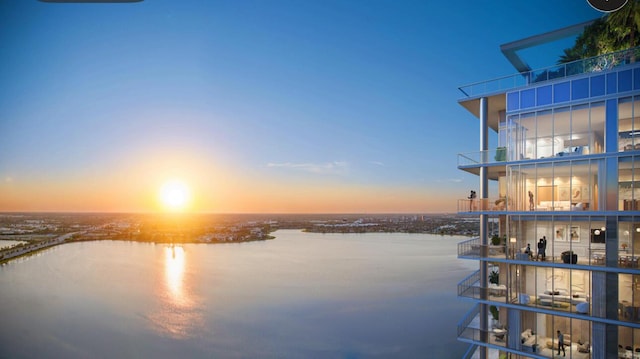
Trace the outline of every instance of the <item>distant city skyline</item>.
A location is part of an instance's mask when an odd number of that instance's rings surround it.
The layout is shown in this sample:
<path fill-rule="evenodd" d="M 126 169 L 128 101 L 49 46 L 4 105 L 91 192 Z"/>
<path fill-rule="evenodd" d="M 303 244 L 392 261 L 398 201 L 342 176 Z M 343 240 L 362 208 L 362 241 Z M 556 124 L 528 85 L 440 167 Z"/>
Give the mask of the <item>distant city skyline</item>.
<path fill-rule="evenodd" d="M 516 72 L 497 49 L 501 44 L 603 16 L 583 0 L 571 0 L 558 3 L 458 2 L 455 6 L 414 1 L 186 1 L 158 0 L 124 4 L 57 4 L 27 0 L 0 3 L 0 41 L 3 55 L 0 70 L 0 211 L 147 212 L 170 210 L 160 190 L 168 183 L 178 181 L 188 185 L 188 202 L 180 211 L 243 213 L 346 213 L 455 212 L 457 200 L 477 188 L 477 178 L 461 173 L 452 164 L 459 152 L 476 151 L 476 131 L 457 131 L 478 121 L 458 105 L 458 86 Z M 560 54 L 548 50 L 544 54 L 526 53 L 533 67 L 553 65 Z"/>

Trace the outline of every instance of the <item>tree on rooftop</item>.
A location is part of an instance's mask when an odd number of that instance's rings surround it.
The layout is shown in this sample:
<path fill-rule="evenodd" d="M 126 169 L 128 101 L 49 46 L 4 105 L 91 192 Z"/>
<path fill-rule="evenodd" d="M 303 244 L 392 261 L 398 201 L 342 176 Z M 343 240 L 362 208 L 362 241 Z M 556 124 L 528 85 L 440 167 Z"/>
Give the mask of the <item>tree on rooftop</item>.
<path fill-rule="evenodd" d="M 577 37 L 574 46 L 564 50 L 564 54 L 560 56 L 559 63 L 565 63 L 581 59 L 600 55 L 630 48 L 637 46 L 637 39 L 640 33 L 640 0 L 629 0 L 625 6 L 618 10 L 609 14 L 604 17 L 597 20 L 585 28 L 583 32 Z"/>

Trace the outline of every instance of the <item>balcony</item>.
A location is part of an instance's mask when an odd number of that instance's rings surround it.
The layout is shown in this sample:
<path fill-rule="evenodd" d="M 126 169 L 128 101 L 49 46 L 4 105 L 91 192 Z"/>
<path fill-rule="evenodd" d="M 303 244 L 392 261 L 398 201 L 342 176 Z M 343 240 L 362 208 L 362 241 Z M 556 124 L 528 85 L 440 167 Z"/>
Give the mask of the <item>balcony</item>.
<path fill-rule="evenodd" d="M 539 201 L 533 205 L 529 204 L 523 204 L 517 205 L 501 197 L 500 198 L 474 199 L 457 199 L 457 210 L 458 214 L 488 212 L 504 212 L 508 211 L 515 212 L 582 212 L 597 211 L 597 208 L 592 208 L 588 202 L 554 201 Z"/>
<path fill-rule="evenodd" d="M 476 259 L 480 258 L 481 252 L 479 239 L 480 238 L 477 237 L 458 243 L 458 258 L 467 258 Z"/>
<path fill-rule="evenodd" d="M 480 320 L 479 313 L 480 315 L 479 305 L 475 305 L 458 323 L 458 338 L 477 343 L 487 343 L 505 347 L 507 342 L 507 332 L 503 329 L 491 329 L 487 331 L 480 330 Z M 485 342 L 483 337 L 488 338 Z"/>
<path fill-rule="evenodd" d="M 556 263 L 561 264 L 569 264 L 581 266 L 605 266 L 605 253 L 603 248 L 594 246 L 589 246 L 569 245 L 569 243 L 562 242 L 556 243 L 548 248 L 544 260 L 540 257 L 536 256 L 537 252 L 536 244 L 538 240 L 518 240 L 502 245 L 480 244 L 480 238 L 476 237 L 458 243 L 458 258 L 467 259 L 477 259 L 484 258 L 506 260 L 513 260 L 536 266 L 545 266 Z M 640 268 L 640 253 L 637 253 L 625 250 L 620 250 L 618 264 L 618 268 Z M 532 245 L 532 254 L 526 254 L 523 249 L 528 243 Z M 564 254 L 570 251 L 575 257 L 568 258 Z M 459 295 L 467 297 L 479 298 L 472 295 L 461 295 L 459 291 Z M 490 297 L 491 295 L 491 290 L 496 288 L 488 287 Z M 466 283 L 467 287 L 473 285 L 473 283 Z M 480 293 L 480 288 L 478 288 L 476 293 Z M 553 245 L 555 250 L 551 249 Z"/>
<path fill-rule="evenodd" d="M 480 271 L 476 271 L 458 283 L 458 296 L 473 299 L 483 299 L 483 292 L 487 295 L 486 299 L 493 301 L 505 303 L 506 299 L 507 289 L 505 285 L 500 285 L 490 284 L 489 287 L 480 287 Z"/>
<path fill-rule="evenodd" d="M 469 166 L 489 164 L 502 162 L 506 161 L 506 148 L 502 147 L 497 147 L 499 148 L 483 151 L 478 151 L 463 153 L 458 154 L 458 167 L 462 167 Z"/>
<path fill-rule="evenodd" d="M 475 83 L 459 87 L 465 98 L 477 97 L 489 94 L 503 92 L 519 87 L 542 82 L 559 79 L 582 74 L 604 71 L 628 64 L 636 62 L 640 59 L 640 47 L 634 48 L 611 53 L 558 65 L 502 77 L 495 79 Z"/>
<path fill-rule="evenodd" d="M 481 288 L 479 287 L 480 275 L 480 271 L 478 270 L 467 277 L 458 283 L 458 297 L 464 297 L 476 299 L 481 299 Z"/>
<path fill-rule="evenodd" d="M 476 199 L 458 199 L 457 209 L 458 213 L 488 212 L 495 211 L 507 211 L 506 200 L 503 198 L 480 199 L 476 198 Z"/>

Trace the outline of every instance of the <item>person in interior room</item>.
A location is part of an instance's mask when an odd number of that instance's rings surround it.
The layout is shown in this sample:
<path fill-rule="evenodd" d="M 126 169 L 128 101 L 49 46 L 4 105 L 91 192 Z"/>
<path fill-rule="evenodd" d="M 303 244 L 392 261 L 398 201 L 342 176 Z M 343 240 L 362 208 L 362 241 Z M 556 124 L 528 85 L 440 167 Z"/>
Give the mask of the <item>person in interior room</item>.
<path fill-rule="evenodd" d="M 524 253 L 528 255 L 529 259 L 532 259 L 532 251 L 529 243 L 527 243 L 527 246 L 524 252 Z"/>
<path fill-rule="evenodd" d="M 557 330 L 558 342 L 558 350 L 557 355 L 561 354 L 560 353 L 561 348 L 564 356 L 566 356 L 564 341 L 564 337 L 560 330 Z"/>
<path fill-rule="evenodd" d="M 529 203 L 530 211 L 534 211 L 535 207 L 534 200 L 534 196 L 532 192 L 530 191 L 528 191 L 529 199 Z"/>

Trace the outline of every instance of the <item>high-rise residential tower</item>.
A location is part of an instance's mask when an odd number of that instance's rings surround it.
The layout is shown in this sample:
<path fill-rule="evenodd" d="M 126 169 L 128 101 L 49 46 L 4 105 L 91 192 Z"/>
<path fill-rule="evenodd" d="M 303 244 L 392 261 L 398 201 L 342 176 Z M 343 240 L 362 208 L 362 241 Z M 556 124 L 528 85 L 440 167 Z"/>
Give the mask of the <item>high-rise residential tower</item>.
<path fill-rule="evenodd" d="M 563 356 L 563 347 L 567 358 L 640 358 L 640 50 L 635 48 L 532 71 L 519 56 L 518 51 L 577 31 L 586 25 L 581 24 L 503 45 L 502 51 L 519 72 L 515 75 L 462 87 L 463 98 L 458 102 L 479 119 L 479 151 L 459 155 L 458 168 L 479 176 L 479 186 L 467 198 L 459 200 L 458 213 L 479 216 L 479 237 L 459 243 L 458 257 L 478 261 L 480 268 L 458 284 L 458 296 L 472 300 L 474 306 L 458 323 L 458 340 L 470 343 L 470 352 L 481 358 L 549 358 Z M 559 347 L 559 334 L 564 341 Z"/>

